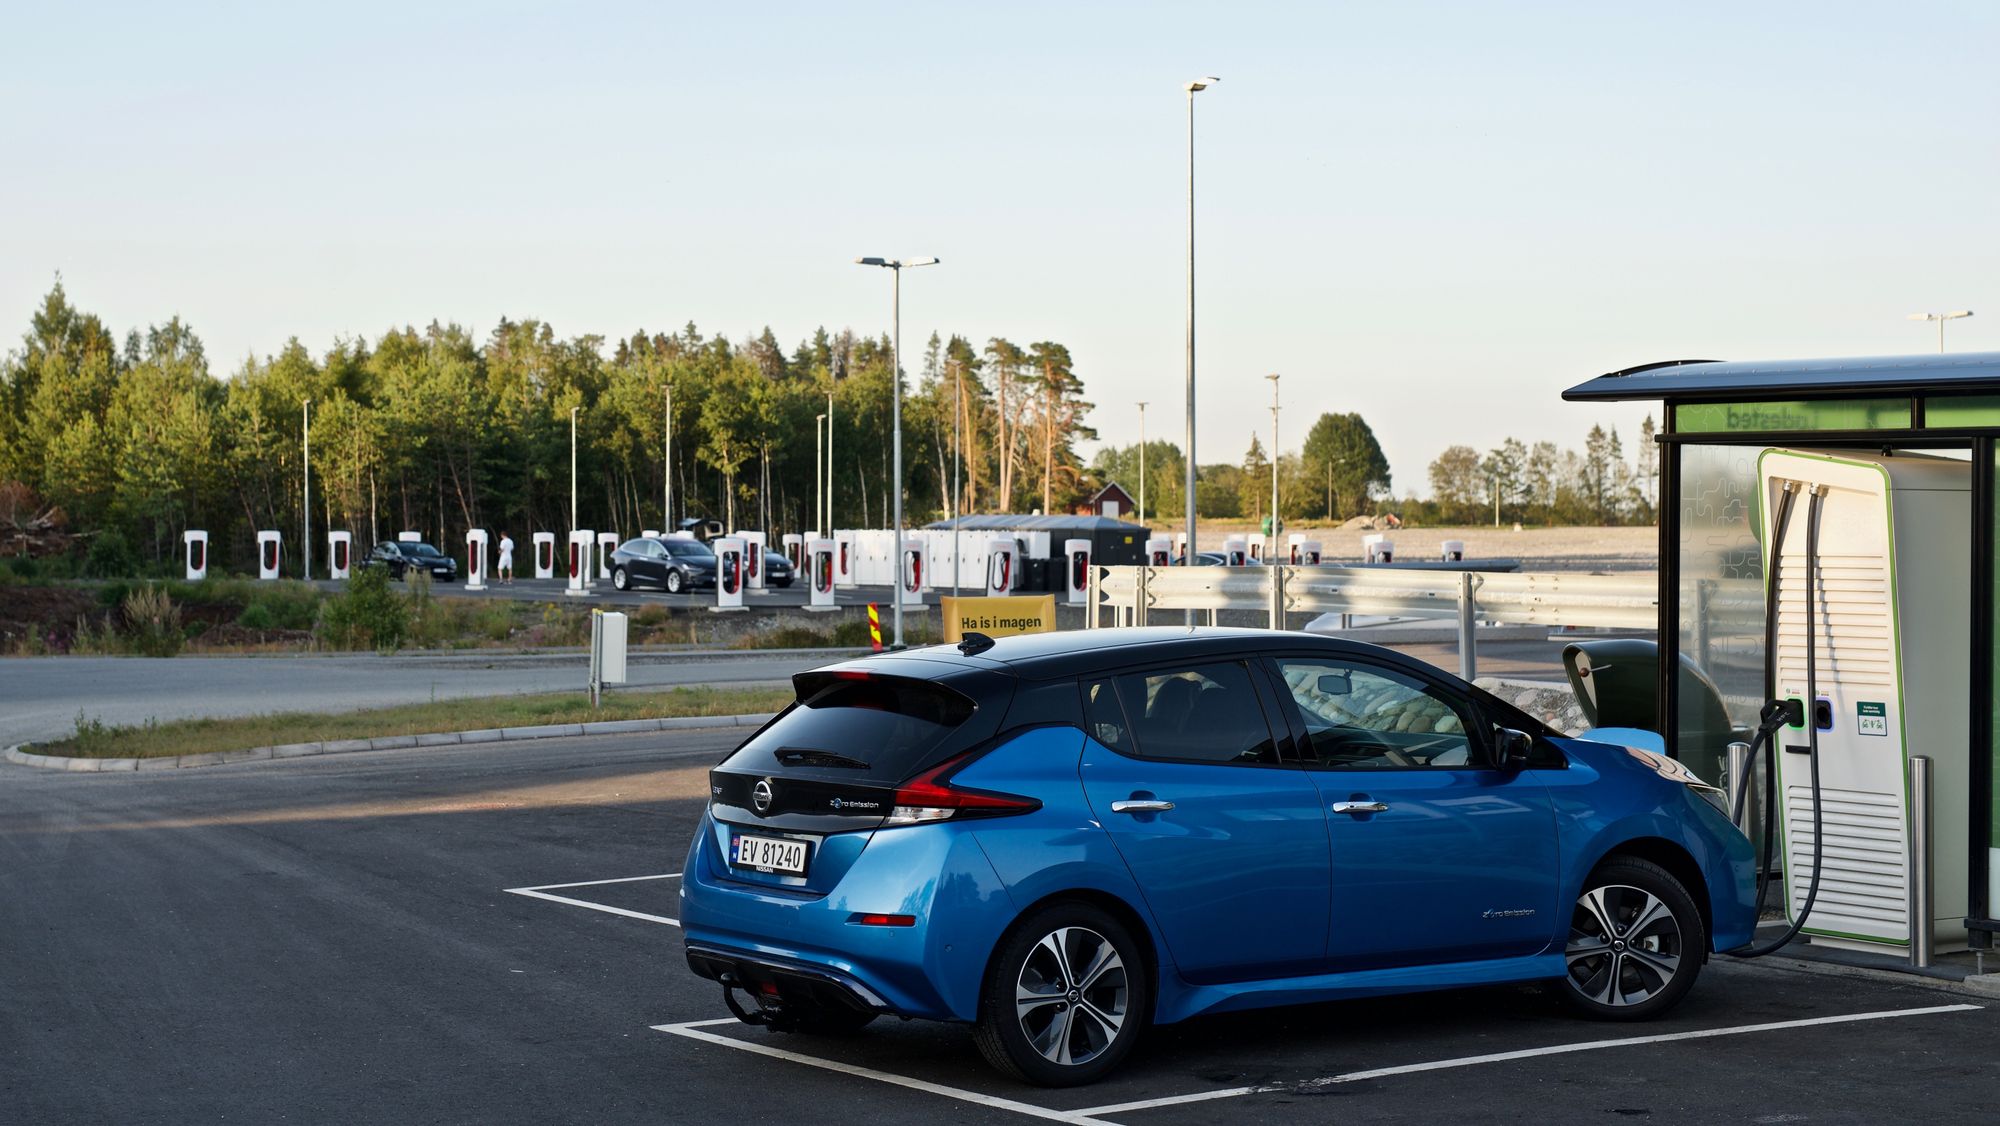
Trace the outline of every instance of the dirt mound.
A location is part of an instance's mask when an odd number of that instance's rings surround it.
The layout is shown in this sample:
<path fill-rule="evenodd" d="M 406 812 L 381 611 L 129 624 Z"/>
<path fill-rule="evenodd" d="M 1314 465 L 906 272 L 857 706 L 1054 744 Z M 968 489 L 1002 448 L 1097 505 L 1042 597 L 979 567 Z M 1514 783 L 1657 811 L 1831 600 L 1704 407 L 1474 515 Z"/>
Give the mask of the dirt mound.
<path fill-rule="evenodd" d="M 1337 530 L 1344 531 L 1373 531 L 1378 529 L 1377 518 L 1367 515 L 1360 515 L 1350 518 L 1340 524 Z"/>
<path fill-rule="evenodd" d="M 89 617 L 94 623 L 100 620 L 104 612 L 93 591 L 74 586 L 0 586 L 0 654 L 35 650 L 63 652 L 69 650 L 79 617 Z"/>

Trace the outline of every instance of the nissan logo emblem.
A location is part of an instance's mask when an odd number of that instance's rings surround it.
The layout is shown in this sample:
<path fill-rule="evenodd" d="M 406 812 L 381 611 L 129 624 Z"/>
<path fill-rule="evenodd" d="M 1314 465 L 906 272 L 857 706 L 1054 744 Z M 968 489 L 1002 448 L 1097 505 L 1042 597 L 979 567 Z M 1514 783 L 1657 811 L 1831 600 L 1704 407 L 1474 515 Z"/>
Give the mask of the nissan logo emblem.
<path fill-rule="evenodd" d="M 773 789 L 768 779 L 761 779 L 754 785 L 752 793 L 752 802 L 755 810 L 760 816 L 769 812 L 773 802 Z"/>

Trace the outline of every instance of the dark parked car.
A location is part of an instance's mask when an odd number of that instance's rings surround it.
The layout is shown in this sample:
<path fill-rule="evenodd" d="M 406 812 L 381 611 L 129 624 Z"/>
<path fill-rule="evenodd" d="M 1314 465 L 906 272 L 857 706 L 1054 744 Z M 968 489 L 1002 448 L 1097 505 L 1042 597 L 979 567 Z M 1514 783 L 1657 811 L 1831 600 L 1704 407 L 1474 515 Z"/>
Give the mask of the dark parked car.
<path fill-rule="evenodd" d="M 640 585 L 655 586 L 675 594 L 694 589 L 711 588 L 716 584 L 717 558 L 706 544 L 687 539 L 639 537 L 625 542 L 612 554 L 611 575 L 614 587 L 622 592 Z"/>
<path fill-rule="evenodd" d="M 765 555 L 765 579 L 767 586 L 779 588 L 789 588 L 795 580 L 796 570 L 789 559 L 779 552 L 767 551 Z"/>
<path fill-rule="evenodd" d="M 437 581 L 455 581 L 458 577 L 457 561 L 424 542 L 379 542 L 360 565 L 364 567 L 386 567 L 393 579 L 405 580 L 411 571 L 427 572 Z"/>

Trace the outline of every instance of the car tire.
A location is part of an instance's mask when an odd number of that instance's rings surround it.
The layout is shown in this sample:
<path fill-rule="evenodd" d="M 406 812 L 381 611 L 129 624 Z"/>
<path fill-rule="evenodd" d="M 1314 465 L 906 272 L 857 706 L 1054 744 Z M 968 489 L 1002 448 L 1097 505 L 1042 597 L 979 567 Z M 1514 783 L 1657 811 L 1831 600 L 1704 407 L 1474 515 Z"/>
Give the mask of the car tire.
<path fill-rule="evenodd" d="M 630 589 L 630 580 L 627 570 L 622 567 L 614 567 L 611 575 L 613 587 L 620 592 L 624 592 Z"/>
<path fill-rule="evenodd" d="M 974 1032 L 981 1053 L 994 1068 L 1017 1080 L 1047 1088 L 1093 1083 L 1116 1068 L 1132 1052 L 1150 1017 L 1151 983 L 1137 942 L 1121 922 L 1097 906 L 1063 901 L 1038 910 L 1018 921 L 999 945 L 985 977 Z"/>
<path fill-rule="evenodd" d="M 1693 986 L 1707 953 L 1708 939 L 1700 911 L 1683 885 L 1663 867 L 1635 857 L 1614 857 L 1600 864 L 1587 879 L 1573 910 L 1565 948 L 1566 975 L 1557 985 L 1566 1002 L 1586 1016 L 1600 1020 L 1637 1021 L 1657 1017 L 1675 1006 Z"/>
<path fill-rule="evenodd" d="M 675 594 L 681 594 L 685 587 L 685 579 L 683 573 L 677 569 L 670 569 L 667 574 L 665 582 L 665 587 L 668 593 Z"/>

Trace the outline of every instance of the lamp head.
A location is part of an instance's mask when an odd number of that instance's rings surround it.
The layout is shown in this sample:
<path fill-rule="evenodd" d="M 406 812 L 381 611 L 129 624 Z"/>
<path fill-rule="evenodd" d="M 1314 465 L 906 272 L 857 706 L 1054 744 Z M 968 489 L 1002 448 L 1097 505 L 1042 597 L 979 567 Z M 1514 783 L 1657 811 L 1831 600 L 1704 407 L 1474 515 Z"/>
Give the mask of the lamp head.
<path fill-rule="evenodd" d="M 1185 87 L 1188 93 L 1200 92 L 1221 81 L 1218 77 L 1209 76 L 1189 81 Z"/>

